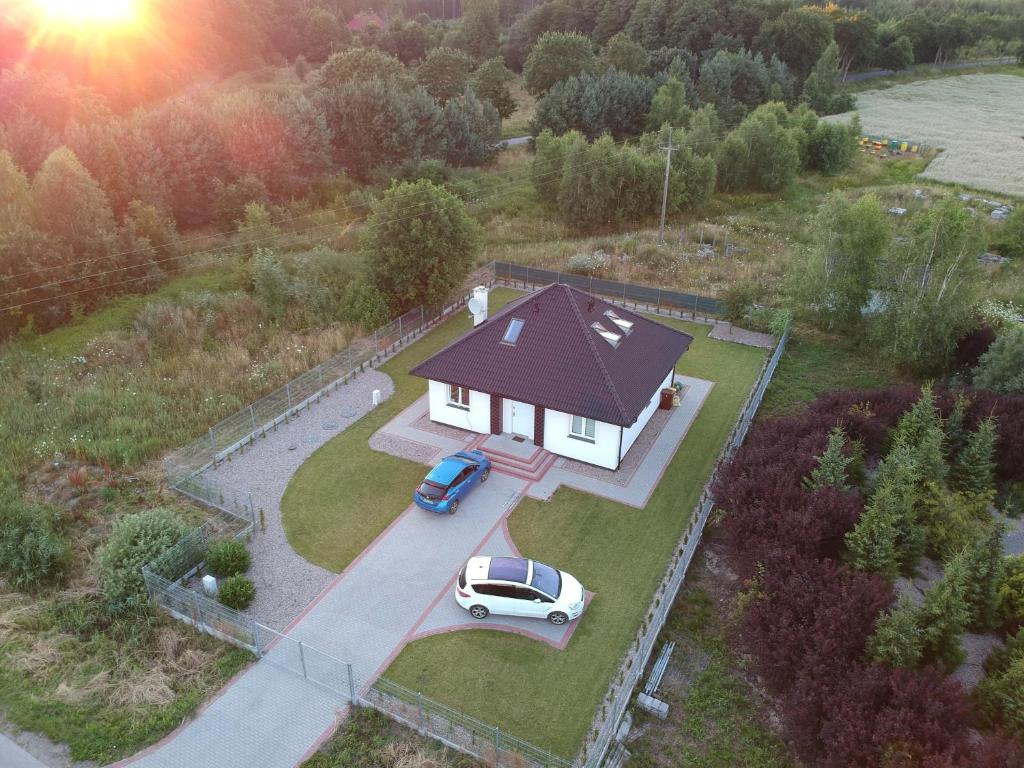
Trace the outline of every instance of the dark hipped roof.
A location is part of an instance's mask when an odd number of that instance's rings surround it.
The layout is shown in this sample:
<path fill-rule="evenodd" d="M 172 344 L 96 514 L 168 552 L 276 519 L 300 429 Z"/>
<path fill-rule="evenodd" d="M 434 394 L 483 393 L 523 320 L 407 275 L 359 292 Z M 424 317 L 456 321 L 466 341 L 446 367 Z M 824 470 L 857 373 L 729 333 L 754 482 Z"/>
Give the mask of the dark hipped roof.
<path fill-rule="evenodd" d="M 510 303 L 481 325 L 411 370 L 411 374 L 621 426 L 632 426 L 667 374 L 691 343 L 693 337 L 563 284 L 555 284 Z M 525 321 L 515 345 L 501 342 L 513 317 Z M 607 330 L 622 335 L 616 347 L 610 344 L 591 327 L 598 322 Z M 625 335 L 605 313 L 610 310 L 634 327 Z"/>

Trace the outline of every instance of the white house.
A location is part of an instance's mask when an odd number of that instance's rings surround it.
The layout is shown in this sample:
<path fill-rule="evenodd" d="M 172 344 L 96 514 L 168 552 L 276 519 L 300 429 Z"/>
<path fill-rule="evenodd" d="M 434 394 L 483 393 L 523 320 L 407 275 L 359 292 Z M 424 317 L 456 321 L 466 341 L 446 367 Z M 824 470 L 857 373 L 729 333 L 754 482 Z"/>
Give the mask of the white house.
<path fill-rule="evenodd" d="M 433 421 L 480 433 L 509 433 L 521 436 L 553 453 L 615 470 L 657 408 L 662 389 L 672 384 L 675 364 L 693 341 L 691 336 L 563 284 L 555 284 L 515 301 L 410 371 L 429 380 L 429 415 Z"/>

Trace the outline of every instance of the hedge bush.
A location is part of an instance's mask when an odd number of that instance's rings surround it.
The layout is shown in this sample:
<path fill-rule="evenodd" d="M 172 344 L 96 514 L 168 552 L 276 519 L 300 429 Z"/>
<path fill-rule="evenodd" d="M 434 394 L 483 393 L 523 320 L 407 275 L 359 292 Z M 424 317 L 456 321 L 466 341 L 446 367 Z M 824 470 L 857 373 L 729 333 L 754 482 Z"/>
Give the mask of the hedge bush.
<path fill-rule="evenodd" d="M 230 608 L 241 611 L 249 607 L 256 595 L 256 588 L 252 581 L 241 575 L 235 575 L 228 578 L 219 586 L 218 599 L 224 605 Z"/>
<path fill-rule="evenodd" d="M 0 499 L 0 572 L 14 588 L 21 590 L 35 589 L 45 583 L 57 580 L 63 575 L 69 552 L 68 545 L 55 529 L 55 514 L 48 509 L 25 505 L 14 495 L 5 493 Z"/>
<path fill-rule="evenodd" d="M 922 396 L 917 386 L 896 386 L 883 389 L 826 393 L 794 415 L 760 422 L 719 475 L 714 491 L 722 522 L 725 556 L 744 583 L 734 643 L 753 659 L 753 669 L 779 702 L 784 733 L 808 765 L 833 767 L 895 765 L 925 765 L 946 768 L 1002 768 L 1021 764 L 1022 745 L 988 733 L 977 739 L 969 699 L 959 685 L 932 668 L 898 669 L 869 661 L 867 643 L 894 594 L 886 578 L 852 569 L 845 561 L 844 535 L 855 526 L 865 507 L 859 489 L 813 488 L 802 482 L 818 465 L 833 429 L 841 425 L 852 444 L 863 447 L 865 464 L 872 465 L 891 449 L 890 431 Z M 1024 397 L 968 390 L 965 428 L 973 430 L 990 415 L 1000 424 L 995 454 L 998 478 L 1003 482 L 1024 479 Z M 1010 666 L 993 685 L 993 701 L 1023 679 Z M 955 392 L 938 391 L 934 403 L 944 418 L 954 408 Z M 998 712 L 1002 724 L 1010 724 L 1012 713 Z M 904 753 L 913 760 L 899 762 Z"/>
<path fill-rule="evenodd" d="M 244 543 L 240 540 L 231 538 L 217 541 L 209 546 L 206 557 L 206 566 L 208 572 L 218 577 L 228 577 L 244 573 L 249 569 L 251 561 L 250 555 Z"/>
<path fill-rule="evenodd" d="M 191 529 L 170 510 L 161 508 L 154 508 L 128 515 L 117 521 L 107 542 L 98 554 L 103 577 L 103 595 L 109 612 L 118 613 L 143 607 L 147 604 L 147 596 L 141 572 L 142 567 L 175 545 Z"/>

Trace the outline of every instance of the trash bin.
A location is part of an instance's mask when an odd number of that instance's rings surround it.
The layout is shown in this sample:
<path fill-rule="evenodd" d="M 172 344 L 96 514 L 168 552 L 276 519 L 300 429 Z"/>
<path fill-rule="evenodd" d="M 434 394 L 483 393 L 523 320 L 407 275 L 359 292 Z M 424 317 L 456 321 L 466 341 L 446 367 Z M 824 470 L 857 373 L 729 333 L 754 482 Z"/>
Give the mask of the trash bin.
<path fill-rule="evenodd" d="M 661 394 L 659 408 L 666 410 L 671 409 L 673 405 L 673 401 L 676 395 L 676 390 L 673 388 L 666 388 L 661 390 Z"/>

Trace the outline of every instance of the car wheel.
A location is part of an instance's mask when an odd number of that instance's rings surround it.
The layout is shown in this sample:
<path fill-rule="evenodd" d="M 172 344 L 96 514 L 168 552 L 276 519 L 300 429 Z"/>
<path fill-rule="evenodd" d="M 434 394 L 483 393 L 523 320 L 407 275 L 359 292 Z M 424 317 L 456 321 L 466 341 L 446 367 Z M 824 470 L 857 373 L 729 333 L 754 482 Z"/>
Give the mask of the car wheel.
<path fill-rule="evenodd" d="M 452 501 L 449 507 L 449 514 L 451 515 L 455 514 L 458 509 L 459 505 L 458 499 Z"/>
<path fill-rule="evenodd" d="M 485 606 L 477 604 L 470 607 L 469 611 L 470 615 L 477 619 L 485 619 L 489 614 L 489 610 Z"/>
<path fill-rule="evenodd" d="M 486 482 L 489 476 L 490 472 L 490 468 L 486 468 L 482 473 L 480 479 L 480 483 Z"/>
<path fill-rule="evenodd" d="M 565 613 L 559 612 L 552 612 L 548 617 L 549 621 L 553 624 L 557 626 L 564 625 L 568 621 L 568 617 Z"/>

